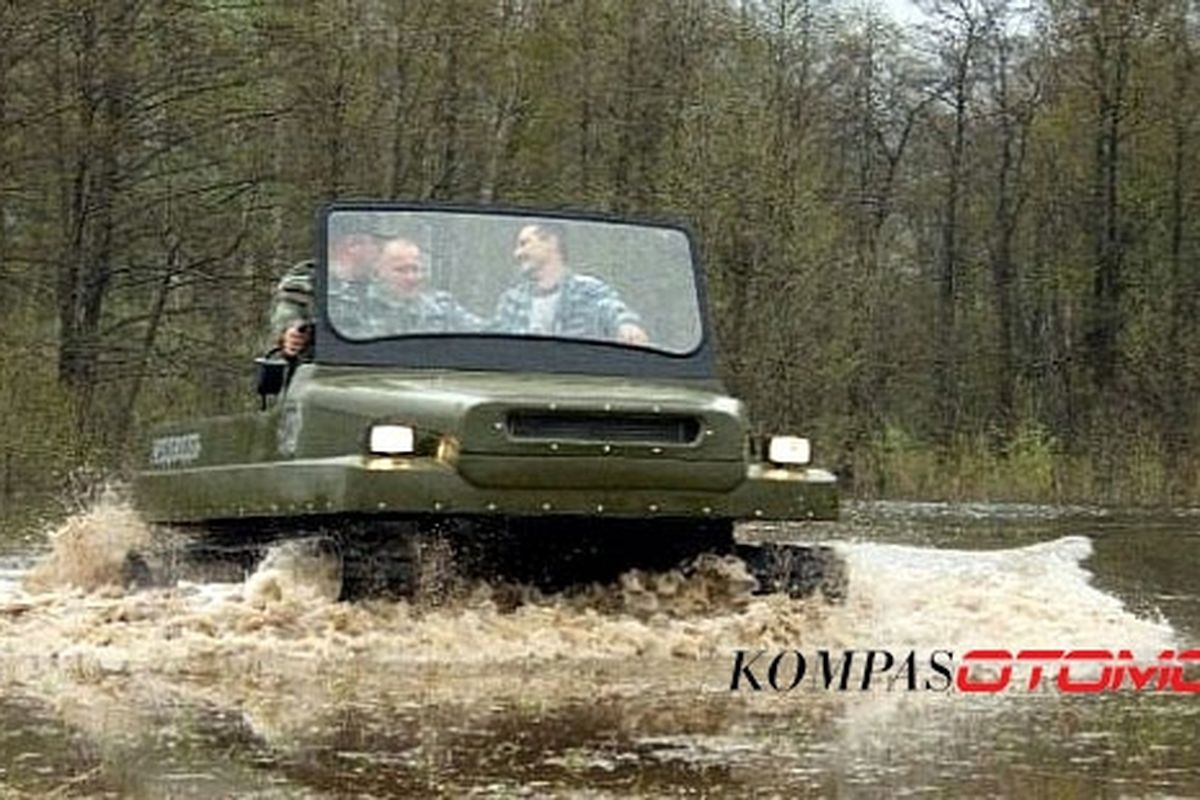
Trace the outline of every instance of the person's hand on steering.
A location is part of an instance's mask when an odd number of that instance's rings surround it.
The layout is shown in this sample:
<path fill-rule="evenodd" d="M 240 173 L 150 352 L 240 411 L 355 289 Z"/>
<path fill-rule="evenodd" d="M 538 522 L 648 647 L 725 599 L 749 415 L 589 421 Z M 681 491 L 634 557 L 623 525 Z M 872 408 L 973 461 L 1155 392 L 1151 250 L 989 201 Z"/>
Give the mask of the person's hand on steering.
<path fill-rule="evenodd" d="M 309 343 L 311 336 L 309 323 L 298 323 L 291 324 L 282 334 L 280 341 L 280 348 L 286 357 L 293 358 L 299 355 Z"/>

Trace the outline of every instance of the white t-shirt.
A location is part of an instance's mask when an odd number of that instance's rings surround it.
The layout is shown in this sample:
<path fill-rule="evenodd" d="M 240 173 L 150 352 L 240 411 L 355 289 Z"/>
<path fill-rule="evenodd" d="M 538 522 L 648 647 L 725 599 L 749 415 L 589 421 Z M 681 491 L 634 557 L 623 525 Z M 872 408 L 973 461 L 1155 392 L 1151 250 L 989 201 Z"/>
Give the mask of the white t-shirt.
<path fill-rule="evenodd" d="M 545 335 L 553 334 L 557 309 L 561 296 L 561 286 L 553 291 L 545 294 L 533 293 L 530 313 L 530 332 Z"/>

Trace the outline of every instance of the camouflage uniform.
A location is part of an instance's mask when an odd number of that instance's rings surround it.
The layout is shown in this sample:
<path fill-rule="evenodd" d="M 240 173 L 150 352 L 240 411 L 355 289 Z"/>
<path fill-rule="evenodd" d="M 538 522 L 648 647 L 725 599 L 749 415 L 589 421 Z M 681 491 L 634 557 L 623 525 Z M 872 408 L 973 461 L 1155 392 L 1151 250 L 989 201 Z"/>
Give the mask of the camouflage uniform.
<path fill-rule="evenodd" d="M 377 287 L 369 281 L 363 280 L 348 281 L 331 274 L 327 277 L 329 281 L 328 292 L 329 316 L 339 333 L 351 338 L 368 338 L 373 335 L 374 323 L 374 314 L 373 310 L 378 292 Z"/>
<path fill-rule="evenodd" d="M 415 333 L 475 332 L 483 329 L 483 322 L 479 317 L 462 307 L 449 292 L 442 291 L 425 291 L 411 298 L 386 297 L 382 291 L 369 305 L 369 323 L 372 335 L 397 335 L 410 332 Z"/>
<path fill-rule="evenodd" d="M 307 259 L 291 267 L 280 279 L 273 294 L 269 320 L 270 347 L 278 346 L 284 332 L 293 325 L 312 322 L 314 310 L 314 277 L 315 263 Z"/>
<path fill-rule="evenodd" d="M 350 338 L 361 339 L 412 332 L 473 332 L 483 329 L 482 320 L 461 306 L 447 291 L 423 292 L 410 300 L 390 297 L 375 284 L 365 281 L 347 281 L 330 274 L 328 292 L 329 316 L 341 334 Z M 293 325 L 312 323 L 315 315 L 314 280 L 315 265 L 311 260 L 294 265 L 281 278 L 275 289 L 270 316 L 270 348 L 277 347 L 284 332 Z M 312 355 L 307 349 L 300 354 L 302 358 Z"/>
<path fill-rule="evenodd" d="M 624 303 L 613 288 L 599 279 L 568 271 L 559 284 L 560 295 L 555 313 L 552 333 L 557 336 L 586 339 L 616 339 L 618 329 L 624 324 L 642 325 L 639 316 Z M 532 280 L 527 279 L 505 291 L 499 298 L 495 315 L 489 328 L 500 333 L 528 333 L 531 329 L 531 317 L 536 286 Z"/>

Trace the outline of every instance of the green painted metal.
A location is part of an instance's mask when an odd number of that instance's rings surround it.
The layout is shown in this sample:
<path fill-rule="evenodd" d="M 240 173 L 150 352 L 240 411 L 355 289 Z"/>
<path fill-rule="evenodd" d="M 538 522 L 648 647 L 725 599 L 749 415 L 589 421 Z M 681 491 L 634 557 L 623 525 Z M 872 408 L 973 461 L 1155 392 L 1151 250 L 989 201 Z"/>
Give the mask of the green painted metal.
<path fill-rule="evenodd" d="M 137 506 L 150 521 L 176 523 L 251 518 L 343 514 L 652 517 L 787 520 L 836 518 L 839 509 L 836 482 L 829 472 L 812 468 L 778 468 L 758 461 L 751 446 L 745 407 L 712 381 L 660 381 L 598 376 L 474 371 L 412 370 L 306 364 L 298 369 L 286 393 L 267 410 L 172 424 L 151 432 L 134 486 Z M 680 442 L 513 435 L 508 416 L 516 411 L 558 415 L 587 414 L 589 419 L 684 417 L 698 421 L 694 440 Z M 368 453 L 368 429 L 379 422 L 411 425 L 417 432 L 416 454 L 385 458 Z"/>

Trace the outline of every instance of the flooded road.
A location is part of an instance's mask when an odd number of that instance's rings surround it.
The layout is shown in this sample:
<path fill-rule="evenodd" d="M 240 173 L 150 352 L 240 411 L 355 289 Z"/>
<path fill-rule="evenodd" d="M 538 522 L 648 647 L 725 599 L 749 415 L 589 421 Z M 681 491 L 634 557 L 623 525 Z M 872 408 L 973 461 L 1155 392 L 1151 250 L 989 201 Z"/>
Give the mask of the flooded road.
<path fill-rule="evenodd" d="M 852 506 L 837 525 L 747 530 L 749 537 L 834 542 L 849 569 L 849 593 L 843 604 L 751 596 L 737 565 L 714 561 L 690 576 L 628 576 L 623 585 L 567 599 L 526 593 L 517 607 L 483 584 L 440 606 L 399 602 L 336 603 L 322 579 L 323 567 L 282 553 L 242 583 L 195 582 L 164 589 L 126 591 L 104 585 L 120 571 L 125 549 L 146 535 L 136 518 L 122 507 L 101 507 L 73 518 L 60 531 L 52 554 L 27 541 L 9 542 L 0 557 L 0 796 L 378 796 L 883 796 L 924 794 L 1054 796 L 1200 796 L 1200 695 L 1158 691 L 1070 694 L 1051 687 L 970 694 L 949 686 L 930 665 L 935 650 L 961 656 L 970 649 L 1125 649 L 1147 662 L 1164 650 L 1200 647 L 1200 513 L 1153 515 L 1032 506 L 883 503 Z M 816 680 L 818 654 L 871 650 L 914 656 L 916 691 L 904 679 L 829 689 Z M 765 683 L 770 657 L 795 650 L 809 659 L 810 673 L 788 692 Z M 750 669 L 765 687 L 730 689 L 736 651 L 768 653 Z M 781 662 L 785 690 L 795 670 L 795 658 Z"/>

